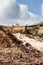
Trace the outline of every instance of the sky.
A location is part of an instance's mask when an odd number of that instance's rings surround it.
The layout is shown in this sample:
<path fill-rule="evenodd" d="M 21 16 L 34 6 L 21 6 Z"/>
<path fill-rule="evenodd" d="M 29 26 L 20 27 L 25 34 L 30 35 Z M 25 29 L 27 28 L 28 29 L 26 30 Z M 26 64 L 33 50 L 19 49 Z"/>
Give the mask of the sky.
<path fill-rule="evenodd" d="M 29 10 L 30 11 L 34 13 L 34 14 L 38 14 L 38 15 L 42 12 L 40 10 L 42 3 L 43 5 L 43 0 L 18 0 L 18 1 L 21 5 L 22 3 L 27 5 Z"/>
<path fill-rule="evenodd" d="M 29 25 L 36 24 L 42 22 L 43 22 L 43 0 L 0 0 L 0 25 L 13 25 L 17 24 L 22 25 Z"/>

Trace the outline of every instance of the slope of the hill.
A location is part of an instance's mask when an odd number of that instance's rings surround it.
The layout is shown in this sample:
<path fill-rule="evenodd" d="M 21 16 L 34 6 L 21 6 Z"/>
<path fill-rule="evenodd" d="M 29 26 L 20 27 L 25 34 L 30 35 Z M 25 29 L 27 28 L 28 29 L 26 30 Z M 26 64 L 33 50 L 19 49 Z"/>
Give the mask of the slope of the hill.
<path fill-rule="evenodd" d="M 37 36 L 34 36 L 30 34 L 28 35 L 28 34 L 25 34 L 23 33 L 20 35 L 18 33 L 15 33 L 12 31 L 12 28 L 10 27 L 8 28 L 8 27 L 2 27 L 2 26 L 0 27 L 0 64 L 3 65 L 5 64 L 5 65 L 43 65 L 43 53 L 40 52 L 39 50 L 36 49 L 29 42 L 28 43 L 23 39 L 24 38 L 24 36 L 28 36 L 28 38 L 32 38 L 32 39 L 35 39 L 37 41 L 37 40 L 43 42 L 43 40 L 42 40 L 43 38 Z M 24 45 L 22 43 L 24 43 L 23 40 L 27 43 Z M 21 35 L 23 36 L 23 38 L 21 37 Z M 4 62 L 3 64 L 2 62 Z M 19 36 L 19 38 L 18 37 Z M 21 38 L 19 39 L 19 38 Z M 27 48 L 27 47 L 29 47 Z M 17 31 L 17 30 L 16 31 Z M 17 34 L 17 35 L 16 34 Z M 22 34 L 23 34 L 23 35 Z M 22 39 L 22 40 L 21 39 Z M 40 40 L 39 40 L 40 39 Z"/>

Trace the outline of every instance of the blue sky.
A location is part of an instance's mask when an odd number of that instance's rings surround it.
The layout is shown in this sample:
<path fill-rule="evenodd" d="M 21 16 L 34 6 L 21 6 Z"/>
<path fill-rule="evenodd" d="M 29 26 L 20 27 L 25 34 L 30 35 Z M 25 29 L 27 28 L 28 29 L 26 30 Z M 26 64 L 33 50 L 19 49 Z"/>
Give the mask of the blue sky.
<path fill-rule="evenodd" d="M 41 13 L 41 4 L 43 4 L 43 0 L 18 0 L 18 1 L 21 5 L 22 3 L 27 5 L 28 6 L 28 10 L 35 14 L 40 15 Z"/>

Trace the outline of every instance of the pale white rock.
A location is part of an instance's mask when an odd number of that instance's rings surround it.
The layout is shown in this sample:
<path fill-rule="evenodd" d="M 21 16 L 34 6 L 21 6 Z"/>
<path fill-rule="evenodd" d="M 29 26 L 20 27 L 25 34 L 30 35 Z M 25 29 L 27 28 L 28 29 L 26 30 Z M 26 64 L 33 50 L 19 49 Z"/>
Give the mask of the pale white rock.
<path fill-rule="evenodd" d="M 43 42 L 38 41 L 34 39 L 27 37 L 23 34 L 18 33 L 16 34 L 12 34 L 17 37 L 17 39 L 21 40 L 22 41 L 24 42 L 21 44 L 25 45 L 27 43 L 31 44 L 31 46 L 40 51 L 43 52 Z"/>

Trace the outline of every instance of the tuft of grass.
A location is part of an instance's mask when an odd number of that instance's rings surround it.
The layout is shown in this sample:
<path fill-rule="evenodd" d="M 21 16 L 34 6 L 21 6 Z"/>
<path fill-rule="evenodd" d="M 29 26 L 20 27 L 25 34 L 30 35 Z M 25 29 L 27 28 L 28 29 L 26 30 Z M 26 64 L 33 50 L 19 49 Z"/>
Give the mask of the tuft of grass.
<path fill-rule="evenodd" d="M 39 34 L 43 34 L 43 26 L 39 28 L 38 33 Z"/>

